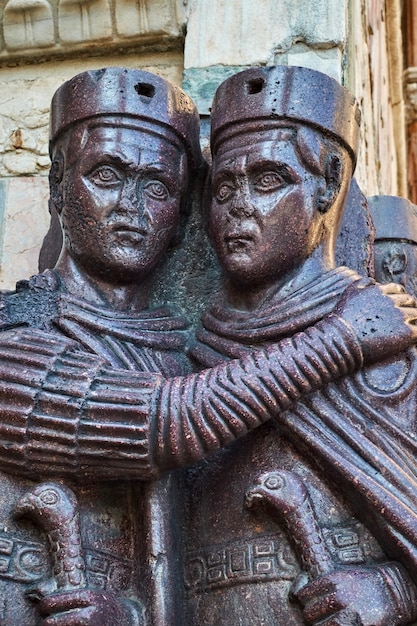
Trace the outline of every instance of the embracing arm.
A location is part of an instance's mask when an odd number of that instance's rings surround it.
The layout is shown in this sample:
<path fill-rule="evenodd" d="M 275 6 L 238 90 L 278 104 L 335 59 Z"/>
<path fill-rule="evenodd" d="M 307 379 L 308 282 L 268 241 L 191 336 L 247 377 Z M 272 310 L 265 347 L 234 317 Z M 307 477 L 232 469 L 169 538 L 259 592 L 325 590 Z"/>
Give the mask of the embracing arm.
<path fill-rule="evenodd" d="M 99 357 L 79 351 L 76 344 L 60 337 L 34 330 L 16 330 L 0 334 L 0 469 L 13 473 L 35 476 L 67 476 L 90 477 L 97 480 L 129 478 L 150 479 L 162 471 L 191 464 L 205 457 L 278 414 L 300 398 L 339 377 L 353 372 L 362 366 L 364 354 L 367 360 L 382 358 L 390 351 L 404 349 L 416 341 L 416 331 L 410 328 L 410 320 L 414 320 L 415 309 L 407 316 L 375 288 L 362 289 L 368 302 L 373 294 L 378 304 L 376 318 L 369 327 L 369 313 L 359 330 L 353 331 L 351 322 L 358 314 L 358 306 L 352 306 L 352 301 L 364 299 L 359 288 L 352 292 L 332 315 L 305 331 L 270 347 L 194 375 L 167 380 L 156 374 L 107 369 Z M 393 330 L 381 332 L 378 325 L 384 315 L 384 304 Z M 381 341 L 388 333 L 392 335 L 392 341 Z"/>
<path fill-rule="evenodd" d="M 329 381 L 353 371 L 362 365 L 362 352 L 355 335 L 337 316 L 332 316 L 306 331 L 271 347 L 198 374 L 167 380 L 156 374 L 107 369 L 101 358 L 79 351 L 74 343 L 39 331 L 19 330 L 0 334 L 0 468 L 13 473 L 36 475 L 67 475 L 88 476 L 98 479 L 131 478 L 148 479 L 163 470 L 196 462 L 269 419 L 301 397 Z"/>

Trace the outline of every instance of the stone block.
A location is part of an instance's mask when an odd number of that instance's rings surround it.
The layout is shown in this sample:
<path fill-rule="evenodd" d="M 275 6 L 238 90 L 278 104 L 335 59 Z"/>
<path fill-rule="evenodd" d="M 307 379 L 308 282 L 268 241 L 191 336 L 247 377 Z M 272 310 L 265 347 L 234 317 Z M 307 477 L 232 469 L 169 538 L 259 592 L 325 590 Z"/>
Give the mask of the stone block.
<path fill-rule="evenodd" d="M 337 46 L 326 49 L 311 48 L 305 44 L 299 43 L 291 47 L 287 52 L 281 53 L 277 53 L 274 58 L 274 64 L 281 64 L 286 65 L 307 67 L 324 73 L 329 75 L 339 82 L 342 82 L 342 50 Z"/>
<path fill-rule="evenodd" d="M 45 75 L 37 78 L 9 80 L 5 76 L 4 80 L 0 80 L 0 176 L 30 175 L 45 172 L 49 165 L 48 148 L 48 137 L 49 107 L 52 94 L 61 82 L 59 78 Z M 13 98 L 9 97 L 12 92 Z"/>
<path fill-rule="evenodd" d="M 0 272 L 0 289 L 13 289 L 16 281 L 23 278 L 27 278 L 37 272 L 38 260 L 40 247 L 49 225 L 48 198 L 50 192 L 47 177 L 23 177 L 0 181 L 0 219 L 3 212 L 3 240 L 1 249 Z"/>
<path fill-rule="evenodd" d="M 47 0 L 9 0 L 4 8 L 3 21 L 3 28 L 5 44 L 8 50 L 12 50 L 36 48 L 45 48 L 51 46 L 55 43 L 53 18 L 51 6 Z"/>
<path fill-rule="evenodd" d="M 183 73 L 183 88 L 194 100 L 201 115 L 209 115 L 212 102 L 215 92 L 220 83 L 232 75 L 247 68 L 247 66 L 218 65 L 200 68 L 196 67 L 186 68 Z M 273 61 L 273 65 L 293 65 L 307 67 L 328 74 L 340 82 L 342 78 L 341 74 L 342 58 L 341 51 L 336 47 L 326 50 L 312 50 L 301 44 L 297 44 L 285 53 L 276 55 Z"/>
<path fill-rule="evenodd" d="M 212 2 L 212 0 L 200 0 L 191 5 L 186 37 L 184 65 L 186 69 L 192 67 L 205 67 L 217 65 L 239 65 L 272 64 L 276 54 L 282 54 L 289 50 L 295 43 L 302 42 L 310 48 L 325 49 L 336 47 L 342 48 L 346 39 L 346 3 L 339 0 L 301 0 L 297 3 L 292 0 L 259 0 L 255 2 L 241 2 L 241 0 L 231 0 L 227 2 Z"/>
<path fill-rule="evenodd" d="M 184 70 L 183 77 L 183 88 L 194 101 L 199 111 L 200 115 L 209 115 L 213 98 L 216 90 L 220 83 L 239 71 L 246 69 L 245 66 L 221 66 L 216 66 L 201 68 L 189 68 Z"/>
<path fill-rule="evenodd" d="M 121 37 L 134 37 L 140 34 L 145 34 L 160 33 L 177 35 L 180 31 L 181 25 L 177 23 L 177 18 L 174 3 L 170 0 L 118 0 L 115 4 L 115 17 L 117 34 Z"/>
<path fill-rule="evenodd" d="M 61 42 L 70 44 L 107 39 L 112 36 L 112 31 L 111 8 L 108 0 L 60 0 L 58 12 L 59 34 Z"/>

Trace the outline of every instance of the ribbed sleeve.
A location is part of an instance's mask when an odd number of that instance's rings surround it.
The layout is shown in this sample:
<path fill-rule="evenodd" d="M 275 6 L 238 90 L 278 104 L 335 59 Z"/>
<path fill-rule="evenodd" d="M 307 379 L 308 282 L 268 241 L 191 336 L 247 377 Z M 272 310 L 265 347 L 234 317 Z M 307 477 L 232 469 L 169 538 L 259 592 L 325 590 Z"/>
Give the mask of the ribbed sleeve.
<path fill-rule="evenodd" d="M 2 333 L 0 343 L 0 468 L 10 472 L 33 477 L 56 475 L 99 479 L 113 479 L 122 477 L 149 478 L 154 474 L 149 457 L 151 437 L 150 431 L 151 409 L 155 406 L 161 382 L 160 375 L 119 370 L 104 371 L 102 358 L 78 350 L 75 342 L 38 331 L 22 330 L 11 333 Z"/>
<path fill-rule="evenodd" d="M 243 358 L 187 378 L 177 378 L 164 383 L 157 416 L 158 422 L 157 430 L 158 436 L 155 457 L 158 467 L 167 468 L 192 464 L 241 436 L 272 417 L 279 419 L 279 413 L 301 397 L 319 388 L 330 381 L 353 372 L 362 365 L 362 352 L 356 336 L 340 317 L 332 315 L 304 332 L 282 341 L 275 346 L 252 354 Z"/>
<path fill-rule="evenodd" d="M 335 315 L 308 330 L 265 350 L 193 375 L 166 380 L 157 374 L 107 369 L 99 357 L 79 351 L 75 343 L 37 331 L 27 330 L 1 334 L 0 339 L 0 468 L 10 472 L 32 476 L 59 475 L 95 479 L 150 479 L 161 471 L 190 464 L 208 455 L 289 407 L 296 400 L 336 378 L 356 370 L 362 363 L 361 349 L 354 333 Z"/>

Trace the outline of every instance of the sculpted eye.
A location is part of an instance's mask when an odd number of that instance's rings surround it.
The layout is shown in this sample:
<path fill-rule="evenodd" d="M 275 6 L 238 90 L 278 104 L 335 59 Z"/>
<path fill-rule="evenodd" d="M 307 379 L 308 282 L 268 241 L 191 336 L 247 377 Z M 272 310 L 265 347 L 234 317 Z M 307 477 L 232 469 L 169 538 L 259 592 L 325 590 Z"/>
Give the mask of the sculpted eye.
<path fill-rule="evenodd" d="M 235 188 L 232 182 L 224 181 L 217 186 L 215 194 L 216 198 L 219 202 L 223 202 L 229 199 L 233 195 Z"/>
<path fill-rule="evenodd" d="M 99 186 L 110 186 L 115 185 L 121 182 L 123 178 L 120 172 L 115 168 L 108 165 L 103 165 L 98 167 L 90 174 L 89 179 L 95 184 Z"/>
<path fill-rule="evenodd" d="M 145 193 L 154 199 L 159 200 L 166 200 L 169 196 L 169 192 L 165 184 L 160 181 L 155 180 L 147 182 L 144 186 Z"/>
<path fill-rule="evenodd" d="M 282 175 L 275 171 L 262 172 L 262 173 L 258 175 L 254 181 L 254 186 L 256 190 L 265 192 L 277 190 L 282 186 L 286 184 L 286 179 Z"/>

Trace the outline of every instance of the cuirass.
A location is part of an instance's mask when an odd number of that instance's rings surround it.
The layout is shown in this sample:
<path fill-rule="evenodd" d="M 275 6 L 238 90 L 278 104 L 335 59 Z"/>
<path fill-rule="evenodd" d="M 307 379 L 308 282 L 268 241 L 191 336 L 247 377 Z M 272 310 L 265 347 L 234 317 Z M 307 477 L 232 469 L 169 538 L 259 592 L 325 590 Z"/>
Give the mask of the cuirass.
<path fill-rule="evenodd" d="M 296 474 L 307 488 L 316 518 L 335 566 L 371 564 L 384 558 L 381 548 L 370 533 L 353 515 L 333 486 L 282 435 L 275 424 L 266 424 L 188 472 L 189 498 L 186 514 L 188 524 L 184 578 L 187 595 L 188 626 L 216 625 L 223 623 L 233 626 L 260 624 L 267 626 L 304 626 L 300 606 L 291 597 L 291 588 L 301 570 L 299 558 L 294 550 L 288 530 L 267 511 L 251 511 L 245 505 L 245 496 L 259 475 L 269 471 L 284 470 Z"/>

